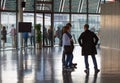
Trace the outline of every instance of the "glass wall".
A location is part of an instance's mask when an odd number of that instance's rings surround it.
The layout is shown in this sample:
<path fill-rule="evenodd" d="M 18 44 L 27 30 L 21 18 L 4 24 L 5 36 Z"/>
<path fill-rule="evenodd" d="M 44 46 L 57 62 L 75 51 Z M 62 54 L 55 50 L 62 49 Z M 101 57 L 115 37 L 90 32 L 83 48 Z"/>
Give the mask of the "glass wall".
<path fill-rule="evenodd" d="M 32 13 L 23 13 L 23 22 L 31 22 L 32 24 L 32 26 L 31 33 L 28 33 L 28 35 L 27 46 L 31 46 L 35 45 L 35 35 L 34 22 L 34 14 Z"/>
<path fill-rule="evenodd" d="M 75 44 L 79 43 L 78 42 L 78 40 L 77 42 L 78 38 L 83 31 L 83 27 L 86 22 L 86 15 L 78 14 L 72 14 L 72 20 L 71 24 L 72 22 L 72 27 L 71 31 Z"/>
<path fill-rule="evenodd" d="M 69 14 L 54 14 L 54 45 L 60 45 L 61 44 L 61 37 L 60 36 L 62 36 L 61 31 L 64 25 L 65 26 L 69 22 Z M 61 29 L 59 31 L 61 33 L 57 34 L 58 29 Z M 59 36 L 59 35 L 61 35 Z"/>
<path fill-rule="evenodd" d="M 79 35 L 80 37 L 80 35 L 84 30 L 84 24 L 86 24 L 86 15 L 84 14 L 72 14 L 71 17 L 71 25 L 72 23 L 71 33 L 73 37 L 75 44 L 78 44 L 78 40 L 77 42 Z M 55 40 L 54 44 L 57 45 L 59 45 L 61 40 L 59 37 L 58 31 L 60 32 L 62 28 L 62 27 L 66 25 L 67 22 L 68 24 L 69 20 L 69 14 L 54 14 L 54 32 Z M 90 28 L 89 29 L 93 31 L 94 29 L 95 31 L 94 32 L 97 34 L 99 32 L 100 26 L 100 16 L 98 15 L 89 15 L 89 22 L 88 20 Z M 58 30 L 59 28 L 60 30 Z"/>
<path fill-rule="evenodd" d="M 16 13 L 10 12 L 2 12 L 1 15 L 1 20 L 2 28 L 4 25 L 6 28 L 7 33 L 6 36 L 6 41 L 4 47 L 3 45 L 4 43 L 1 39 L 1 44 L 2 48 L 5 47 L 11 47 L 9 48 L 13 47 L 14 42 L 13 44 L 14 40 L 12 40 L 13 33 L 12 28 L 13 30 L 13 26 L 16 30 Z M 0 29 L 2 30 L 3 28 Z M 14 47 L 15 47 L 15 46 L 14 45 Z"/>

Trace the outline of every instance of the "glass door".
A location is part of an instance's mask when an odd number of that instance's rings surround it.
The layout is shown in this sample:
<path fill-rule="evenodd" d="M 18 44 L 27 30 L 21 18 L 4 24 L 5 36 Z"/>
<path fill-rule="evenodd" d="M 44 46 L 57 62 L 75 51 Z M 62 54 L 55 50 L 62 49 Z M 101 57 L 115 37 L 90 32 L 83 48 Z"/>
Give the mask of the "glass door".
<path fill-rule="evenodd" d="M 51 14 L 36 14 L 36 24 L 41 24 L 42 40 L 42 46 L 45 47 L 49 47 L 50 46 L 51 47 L 54 40 L 53 39 L 53 28 L 51 26 Z"/>
<path fill-rule="evenodd" d="M 51 27 L 51 14 L 44 14 L 44 21 L 43 25 L 44 23 L 43 27 L 44 25 L 43 30 L 43 46 L 52 46 L 53 40 L 54 42 L 53 37 L 53 27 Z"/>
<path fill-rule="evenodd" d="M 54 14 L 54 45 L 57 46 L 62 46 L 62 30 L 63 26 L 64 26 L 68 23 L 70 19 L 69 18 L 69 14 Z"/>
<path fill-rule="evenodd" d="M 16 13 L 10 12 L 2 12 L 1 15 L 1 38 L 2 36 L 1 43 L 1 48 L 4 49 L 9 49 L 17 47 L 16 46 L 16 39 L 17 35 L 16 28 Z"/>

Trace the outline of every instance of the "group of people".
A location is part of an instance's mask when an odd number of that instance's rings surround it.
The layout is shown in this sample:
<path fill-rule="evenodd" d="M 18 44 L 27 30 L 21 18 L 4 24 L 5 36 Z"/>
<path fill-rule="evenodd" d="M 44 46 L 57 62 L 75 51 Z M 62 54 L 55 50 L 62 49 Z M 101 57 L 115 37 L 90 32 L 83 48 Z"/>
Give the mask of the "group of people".
<path fill-rule="evenodd" d="M 98 38 L 95 33 L 89 30 L 89 26 L 90 25 L 86 24 L 84 26 L 84 32 L 80 35 L 78 39 L 79 45 L 80 45 L 82 49 L 81 52 L 83 53 L 80 53 L 84 56 L 85 68 L 84 72 L 88 74 L 89 74 L 89 69 L 90 71 L 89 67 L 88 56 L 91 55 L 93 61 L 95 73 L 97 73 L 101 70 L 98 69 L 98 67 L 95 55 L 97 54 L 96 46 L 98 42 L 99 39 Z M 63 67 L 68 70 L 72 70 L 77 64 L 75 64 L 71 61 L 73 61 L 73 54 L 74 46 L 73 42 L 74 43 L 72 38 L 71 31 L 71 27 L 72 27 L 71 23 L 67 23 L 66 26 L 63 27 L 62 34 L 63 32 L 62 37 L 62 42 L 63 48 L 62 61 Z"/>
<path fill-rule="evenodd" d="M 9 33 L 10 33 L 11 38 L 12 36 L 12 46 L 15 47 L 16 45 L 16 37 L 17 33 L 15 28 L 13 24 L 11 27 L 11 28 L 10 32 L 9 32 L 7 33 L 6 27 L 4 26 L 2 27 L 1 34 L 1 39 L 3 43 L 2 45 L 4 46 L 2 46 L 4 49 L 5 46 L 6 41 L 7 43 L 7 34 Z"/>
<path fill-rule="evenodd" d="M 7 35 L 10 34 L 12 41 L 12 47 L 15 48 L 17 43 L 16 44 L 17 39 L 16 41 L 17 36 L 17 32 L 16 29 L 13 24 L 12 24 L 10 28 L 10 32 L 9 30 L 8 32 L 5 26 L 2 27 L 1 33 L 2 47 L 5 48 L 5 44 L 7 41 Z M 35 44 L 35 40 L 34 42 L 35 38 L 34 36 L 35 32 L 33 28 L 31 29 L 31 33 L 26 32 L 22 33 L 22 37 L 24 42 L 24 46 L 27 46 L 28 38 L 30 38 L 30 44 L 33 45 Z"/>
<path fill-rule="evenodd" d="M 31 47 L 33 44 L 35 47 L 35 31 L 33 27 L 31 28 L 31 32 L 24 32 L 22 33 L 23 43 L 24 47 L 27 47 L 28 45 L 28 37 L 30 39 L 30 43 Z"/>

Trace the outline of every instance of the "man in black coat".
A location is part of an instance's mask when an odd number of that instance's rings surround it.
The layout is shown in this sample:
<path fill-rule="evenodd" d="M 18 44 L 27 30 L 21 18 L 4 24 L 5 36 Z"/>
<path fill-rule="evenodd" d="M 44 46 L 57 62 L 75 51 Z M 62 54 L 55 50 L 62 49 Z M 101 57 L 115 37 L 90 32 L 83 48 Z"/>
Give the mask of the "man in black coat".
<path fill-rule="evenodd" d="M 96 46 L 98 42 L 99 39 L 98 38 L 95 34 L 95 33 L 89 30 L 87 29 L 89 29 L 89 25 L 87 24 L 85 24 L 84 27 L 84 31 L 80 36 L 78 39 L 78 41 L 80 45 L 82 48 L 82 55 L 84 56 L 85 66 L 86 68 L 85 73 L 87 73 L 88 75 L 89 71 L 89 66 L 88 59 L 88 55 L 91 55 L 93 61 L 95 72 L 96 73 L 97 73 L 101 70 L 98 69 L 97 62 L 95 56 L 95 54 L 97 54 Z"/>

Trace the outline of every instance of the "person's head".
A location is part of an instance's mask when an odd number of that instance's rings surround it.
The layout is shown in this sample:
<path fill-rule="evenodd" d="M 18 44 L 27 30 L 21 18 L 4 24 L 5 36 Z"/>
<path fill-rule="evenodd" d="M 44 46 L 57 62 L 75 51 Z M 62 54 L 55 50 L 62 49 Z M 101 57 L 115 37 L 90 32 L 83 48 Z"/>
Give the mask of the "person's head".
<path fill-rule="evenodd" d="M 70 27 L 68 26 L 64 26 L 64 29 L 63 33 L 69 32 L 70 31 Z"/>
<path fill-rule="evenodd" d="M 85 31 L 89 29 L 89 25 L 87 23 L 86 25 L 85 23 L 84 28 Z"/>
<path fill-rule="evenodd" d="M 71 23 L 67 23 L 66 26 L 72 27 Z"/>
<path fill-rule="evenodd" d="M 3 26 L 3 30 L 7 29 L 5 28 L 7 27 Z"/>

